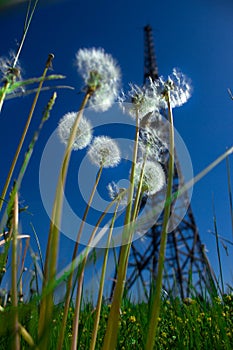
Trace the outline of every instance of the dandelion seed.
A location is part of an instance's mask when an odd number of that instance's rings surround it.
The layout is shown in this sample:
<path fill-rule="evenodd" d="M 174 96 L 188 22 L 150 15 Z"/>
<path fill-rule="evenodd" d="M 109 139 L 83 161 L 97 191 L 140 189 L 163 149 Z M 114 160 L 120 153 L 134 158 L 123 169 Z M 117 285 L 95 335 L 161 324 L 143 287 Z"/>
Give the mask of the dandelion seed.
<path fill-rule="evenodd" d="M 144 173 L 142 183 L 142 187 L 143 191 L 147 193 L 148 195 L 152 195 L 156 193 L 162 189 L 165 184 L 165 175 L 162 167 L 159 162 L 147 160 L 145 164 L 144 169 Z M 143 162 L 138 162 L 136 165 L 135 171 L 135 175 L 134 179 L 135 183 L 135 187 L 137 187 L 139 183 L 141 174 L 141 170 L 143 165 Z"/>
<path fill-rule="evenodd" d="M 10 53 L 9 57 L 0 57 L 0 68 L 1 80 L 4 82 L 8 81 L 8 82 L 12 83 L 16 81 L 21 79 L 21 68 L 18 60 L 17 65 L 13 66 L 15 55 L 13 51 Z"/>
<path fill-rule="evenodd" d="M 115 100 L 117 96 L 119 91 L 119 87 L 121 78 L 120 69 L 115 61 L 110 54 L 105 53 L 103 49 L 90 48 L 92 49 L 81 49 L 77 52 L 76 57 L 76 64 L 78 68 L 78 71 L 83 78 L 85 82 L 87 88 L 92 94 L 91 98 L 89 102 L 90 107 L 96 111 L 105 111 L 111 107 Z"/>
<path fill-rule="evenodd" d="M 88 145 L 90 144 L 92 137 L 92 126 L 90 122 L 83 116 L 82 115 L 77 131 L 74 143 L 73 144 L 73 150 L 80 150 L 84 148 Z M 77 112 L 71 112 L 66 114 L 61 118 L 61 119 L 58 126 L 58 134 L 62 143 L 66 145 L 67 145 L 73 125 L 77 116 Z"/>
<path fill-rule="evenodd" d="M 120 199 L 120 203 L 121 205 L 125 205 L 127 204 L 127 200 L 128 198 L 127 193 L 125 188 L 121 188 L 113 181 L 110 183 L 109 183 L 107 187 L 109 196 L 112 200 L 116 200 L 114 199 L 118 198 Z"/>
<path fill-rule="evenodd" d="M 104 136 L 97 136 L 94 140 L 88 151 L 88 155 L 92 163 L 100 167 L 106 168 L 110 167 L 114 167 L 118 165 L 120 161 L 120 151 L 118 146 L 116 142 L 112 139 L 108 137 Z"/>

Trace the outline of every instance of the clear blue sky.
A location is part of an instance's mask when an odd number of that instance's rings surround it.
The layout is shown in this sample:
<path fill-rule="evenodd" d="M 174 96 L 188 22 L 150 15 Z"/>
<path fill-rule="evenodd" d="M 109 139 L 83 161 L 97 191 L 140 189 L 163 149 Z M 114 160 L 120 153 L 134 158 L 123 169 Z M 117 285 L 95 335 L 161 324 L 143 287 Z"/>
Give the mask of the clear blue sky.
<path fill-rule="evenodd" d="M 123 87 L 127 89 L 127 84 L 131 82 L 139 84 L 143 83 L 143 27 L 149 23 L 153 28 L 159 73 L 165 76 L 170 73 L 173 67 L 178 67 L 192 79 L 193 95 L 188 103 L 174 111 L 175 124 L 189 151 L 195 175 L 233 144 L 233 102 L 228 95 L 227 88 L 233 89 L 233 46 L 232 42 L 233 24 L 233 0 L 152 1 L 154 0 L 116 1 L 99 0 L 79 1 L 75 0 L 59 1 L 40 1 L 35 14 L 20 58 L 24 78 L 39 76 L 42 72 L 48 53 L 54 53 L 54 73 L 60 73 L 67 76 L 65 83 L 75 87 L 76 91 L 60 91 L 51 118 L 44 127 L 22 186 L 21 197 L 29 207 L 32 217 L 24 215 L 22 224 L 23 230 L 30 231 L 29 222 L 34 222 L 43 249 L 46 243 L 49 222 L 40 199 L 38 174 L 41 156 L 47 140 L 57 125 L 59 119 L 68 111 L 76 110 L 81 102 L 77 92 L 83 84 L 74 67 L 75 52 L 81 47 L 102 47 L 116 58 L 122 70 Z M 215 169 L 195 186 L 191 203 L 202 241 L 209 251 L 208 256 L 218 276 L 215 239 L 208 231 L 213 229 L 212 199 L 214 194 L 215 207 L 219 233 L 228 239 L 232 239 L 227 183 L 226 167 L 224 162 Z M 1 164 L 0 185 L 3 184 L 12 159 L 29 110 L 32 97 L 7 101 L 1 114 L 0 163 Z M 21 36 L 26 8 L 25 3 L 0 12 L 1 35 L 0 56 L 6 56 L 11 49 L 15 50 Z M 225 251 L 221 249 L 222 258 L 224 263 L 224 275 L 226 282 L 232 283 L 232 247 L 229 245 L 229 257 L 226 257 Z M 39 119 L 50 94 L 45 93 L 40 100 L 31 128 L 30 136 L 38 124 Z M 67 254 L 73 243 L 63 235 L 61 241 L 61 254 L 60 263 L 65 262 Z M 230 162 L 233 174 L 233 161 L 231 157 Z"/>

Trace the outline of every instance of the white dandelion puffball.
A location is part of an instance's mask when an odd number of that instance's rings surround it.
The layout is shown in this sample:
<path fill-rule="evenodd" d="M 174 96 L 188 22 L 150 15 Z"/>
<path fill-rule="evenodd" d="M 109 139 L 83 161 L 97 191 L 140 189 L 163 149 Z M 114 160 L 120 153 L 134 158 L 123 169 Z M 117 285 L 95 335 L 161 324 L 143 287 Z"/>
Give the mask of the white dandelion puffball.
<path fill-rule="evenodd" d="M 126 95 L 123 91 L 121 96 L 117 99 L 123 111 L 129 114 L 132 118 L 136 118 L 136 112 L 140 120 L 149 113 L 155 112 L 159 112 L 160 105 L 160 101 L 161 97 L 158 91 L 148 86 L 139 87 L 138 85 L 129 83 L 130 89 Z"/>
<path fill-rule="evenodd" d="M 188 100 L 191 96 L 192 90 L 191 84 L 191 80 L 185 75 L 182 72 L 175 68 L 173 68 L 172 74 L 168 76 L 167 81 L 166 79 L 165 81 L 163 77 L 160 77 L 158 81 L 152 82 L 151 80 L 151 88 L 161 92 L 161 108 L 166 108 L 167 104 L 164 92 L 169 89 L 170 97 L 170 103 L 172 108 L 178 107 L 181 106 L 188 101 Z"/>
<path fill-rule="evenodd" d="M 90 157 L 91 162 L 99 167 L 107 168 L 109 167 L 113 167 L 117 166 L 120 162 L 121 157 L 120 152 L 120 150 L 117 144 L 114 140 L 109 137 L 103 136 L 96 136 L 92 144 L 90 146 L 88 153 L 89 159 Z"/>
<path fill-rule="evenodd" d="M 144 172 L 143 176 L 142 185 L 143 190 L 149 195 L 152 195 L 156 193 L 162 189 L 165 184 L 165 175 L 162 167 L 159 162 L 153 161 L 151 161 L 147 160 L 144 167 Z M 136 164 L 134 180 L 136 188 L 138 185 L 140 180 L 142 165 L 143 167 L 143 162 L 139 162 Z"/>
<path fill-rule="evenodd" d="M 95 49 L 97 48 L 85 49 L 85 48 L 79 50 L 76 54 L 76 64 L 78 68 L 78 71 L 83 78 L 88 89 L 93 90 L 93 93 L 89 101 L 89 106 L 96 111 L 106 111 L 111 107 L 115 100 L 118 95 L 121 78 L 120 68 L 110 54 L 105 53 L 103 49 Z"/>
<path fill-rule="evenodd" d="M 90 122 L 83 115 L 79 123 L 75 139 L 73 145 L 72 149 L 75 150 L 80 150 L 84 148 L 89 145 L 92 139 L 92 126 Z M 69 137 L 70 137 L 71 130 L 74 124 L 77 114 L 76 112 L 72 112 L 65 114 L 61 119 L 58 126 L 58 134 L 60 139 L 63 144 L 67 145 Z"/>

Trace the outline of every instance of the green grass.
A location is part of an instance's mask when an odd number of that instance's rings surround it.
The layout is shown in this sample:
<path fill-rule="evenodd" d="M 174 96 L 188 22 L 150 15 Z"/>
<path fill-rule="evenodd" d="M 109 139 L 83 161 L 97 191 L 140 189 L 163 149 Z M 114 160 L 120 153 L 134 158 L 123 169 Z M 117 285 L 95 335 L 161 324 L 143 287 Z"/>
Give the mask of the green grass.
<path fill-rule="evenodd" d="M 224 295 L 223 299 L 215 298 L 210 301 L 195 299 L 186 299 L 182 301 L 178 298 L 171 300 L 162 300 L 159 320 L 157 337 L 154 349 L 196 349 L 233 349 L 233 295 Z M 128 299 L 123 299 L 120 318 L 120 330 L 117 345 L 117 350 L 132 349 L 138 349 L 142 350 L 144 347 L 144 336 L 146 332 L 148 316 L 148 303 L 143 302 L 139 303 L 133 303 Z M 80 316 L 78 350 L 84 350 L 89 348 L 94 321 L 95 309 L 93 303 L 87 302 L 82 309 Z M 38 305 L 33 301 L 29 303 L 19 305 L 19 318 L 21 323 L 30 333 L 35 340 L 37 336 L 38 316 Z M 12 308 L 9 304 L 0 315 L 0 350 L 9 349 L 11 346 L 12 334 L 10 321 L 11 319 Z M 60 326 L 63 314 L 63 304 L 55 305 L 51 326 L 50 349 L 55 349 Z M 101 350 L 110 309 L 110 305 L 103 303 L 102 306 L 99 329 L 96 346 L 96 350 Z M 74 312 L 74 308 L 70 306 L 63 349 L 69 349 L 72 335 L 72 320 Z M 22 340 L 21 345 L 21 349 L 27 349 L 30 347 Z"/>

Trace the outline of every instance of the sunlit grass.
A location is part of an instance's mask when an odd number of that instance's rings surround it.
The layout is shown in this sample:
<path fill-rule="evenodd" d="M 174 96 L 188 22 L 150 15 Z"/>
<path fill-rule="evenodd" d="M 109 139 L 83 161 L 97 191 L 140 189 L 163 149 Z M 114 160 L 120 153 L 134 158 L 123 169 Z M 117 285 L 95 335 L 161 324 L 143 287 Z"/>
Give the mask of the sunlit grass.
<path fill-rule="evenodd" d="M 227 293 L 222 299 L 216 298 L 211 301 L 207 300 L 193 299 L 186 299 L 182 301 L 178 298 L 173 300 L 165 299 L 161 300 L 161 309 L 158 324 L 157 337 L 154 349 L 228 349 L 232 349 L 233 343 L 233 296 Z M 123 299 L 120 316 L 120 330 L 117 342 L 117 349 L 121 350 L 128 349 L 144 349 L 144 338 L 146 330 L 149 308 L 146 302 L 134 303 L 127 299 Z M 78 349 L 89 349 L 91 341 L 91 336 L 93 328 L 95 315 L 95 306 L 90 302 L 86 302 L 80 313 Z M 33 302 L 22 304 L 18 306 L 19 321 L 23 327 L 29 331 L 33 339 L 37 338 L 38 315 L 37 310 L 37 304 Z M 13 336 L 11 330 L 10 320 L 12 309 L 9 304 L 1 315 L 0 322 L 0 349 L 10 349 Z M 63 315 L 63 303 L 55 306 L 52 319 L 50 342 L 50 349 L 56 349 L 57 339 Z M 110 309 L 110 305 L 102 303 L 98 333 L 95 350 L 102 350 L 103 341 Z M 69 310 L 64 342 L 63 349 L 69 349 L 72 336 L 72 320 L 74 313 L 74 309 L 72 305 Z M 22 349 L 28 349 L 28 345 L 23 338 L 21 342 Z"/>

